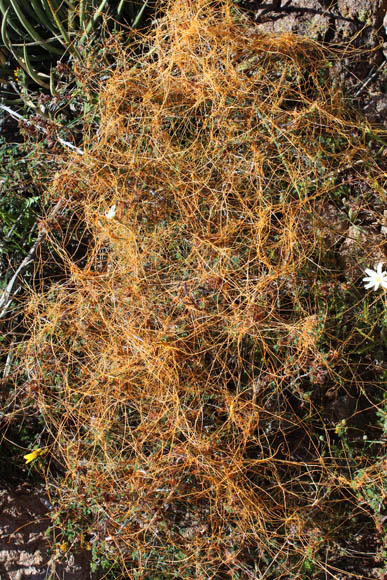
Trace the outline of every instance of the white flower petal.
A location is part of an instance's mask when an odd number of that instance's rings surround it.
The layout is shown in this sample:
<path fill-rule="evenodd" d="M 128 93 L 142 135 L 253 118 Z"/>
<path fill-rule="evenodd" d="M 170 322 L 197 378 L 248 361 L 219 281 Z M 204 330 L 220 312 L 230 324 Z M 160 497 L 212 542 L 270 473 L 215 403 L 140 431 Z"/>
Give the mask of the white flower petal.
<path fill-rule="evenodd" d="M 116 204 L 113 204 L 109 210 L 105 212 L 105 217 L 108 219 L 112 219 L 115 217 L 116 213 Z"/>
<path fill-rule="evenodd" d="M 365 289 L 369 289 L 374 286 L 374 282 L 372 281 L 368 282 L 370 283 L 365 284 Z"/>
<path fill-rule="evenodd" d="M 382 270 L 383 266 L 383 262 L 379 262 L 375 270 L 365 269 L 365 273 L 369 275 L 365 277 L 362 280 L 364 284 L 366 289 L 372 288 L 376 291 L 381 287 L 385 289 L 387 288 L 387 273 Z"/>

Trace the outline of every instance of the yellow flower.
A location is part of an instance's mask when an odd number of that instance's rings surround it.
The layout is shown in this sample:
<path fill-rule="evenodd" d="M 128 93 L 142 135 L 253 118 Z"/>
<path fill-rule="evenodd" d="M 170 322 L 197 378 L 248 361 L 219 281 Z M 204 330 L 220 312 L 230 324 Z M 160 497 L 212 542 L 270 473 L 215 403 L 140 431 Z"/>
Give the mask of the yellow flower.
<path fill-rule="evenodd" d="M 24 454 L 25 463 L 27 464 L 31 462 L 37 458 L 37 457 L 46 453 L 47 451 L 47 449 L 46 449 L 38 448 L 40 449 L 36 449 L 29 453 L 25 455 Z"/>
<path fill-rule="evenodd" d="M 335 433 L 339 435 L 340 436 L 344 434 L 346 429 L 346 421 L 347 420 L 343 419 L 336 425 L 335 429 Z"/>

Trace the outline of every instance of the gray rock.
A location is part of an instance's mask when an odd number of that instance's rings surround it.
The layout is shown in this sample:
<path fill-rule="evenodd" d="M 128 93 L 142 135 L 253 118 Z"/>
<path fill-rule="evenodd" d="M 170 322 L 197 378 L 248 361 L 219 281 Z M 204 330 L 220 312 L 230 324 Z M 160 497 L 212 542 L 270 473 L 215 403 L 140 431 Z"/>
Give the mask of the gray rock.
<path fill-rule="evenodd" d="M 308 36 L 317 39 L 323 39 L 329 30 L 330 22 L 330 17 L 326 10 L 322 7 L 319 0 L 291 0 L 284 9 L 279 8 L 274 11 L 267 11 L 263 8 L 257 10 L 256 18 L 259 30 L 269 33 L 294 33 Z"/>

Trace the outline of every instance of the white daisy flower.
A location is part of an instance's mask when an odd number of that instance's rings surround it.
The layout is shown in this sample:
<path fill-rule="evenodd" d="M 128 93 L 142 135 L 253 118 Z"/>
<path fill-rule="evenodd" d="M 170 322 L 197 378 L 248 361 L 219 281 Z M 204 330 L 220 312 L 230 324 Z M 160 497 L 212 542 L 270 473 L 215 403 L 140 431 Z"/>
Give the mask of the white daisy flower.
<path fill-rule="evenodd" d="M 113 204 L 109 210 L 105 212 L 105 217 L 110 220 L 114 218 L 116 214 L 116 204 Z"/>
<path fill-rule="evenodd" d="M 377 266 L 376 271 L 366 268 L 365 272 L 368 276 L 362 279 L 365 284 L 365 288 L 368 289 L 372 288 L 376 291 L 380 287 L 387 290 L 387 272 L 382 271 L 383 263 L 380 262 Z"/>

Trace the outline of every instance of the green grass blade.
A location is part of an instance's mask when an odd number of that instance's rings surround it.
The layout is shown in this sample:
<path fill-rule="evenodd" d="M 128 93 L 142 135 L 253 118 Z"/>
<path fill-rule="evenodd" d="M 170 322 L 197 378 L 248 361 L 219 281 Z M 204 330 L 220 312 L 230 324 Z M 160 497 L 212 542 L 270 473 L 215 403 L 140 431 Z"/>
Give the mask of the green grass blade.
<path fill-rule="evenodd" d="M 25 69 L 29 76 L 38 84 L 44 88 L 48 89 L 50 88 L 49 84 L 45 83 L 41 78 L 38 73 L 34 70 L 30 62 L 26 46 L 23 47 L 23 52 L 25 65 Z"/>
<path fill-rule="evenodd" d="M 90 34 L 91 31 L 102 14 L 102 12 L 107 2 L 107 0 L 102 0 L 100 4 L 96 10 L 88 23 L 85 31 L 82 35 L 80 42 L 82 43 L 85 39 L 88 34 Z"/>
<path fill-rule="evenodd" d="M 39 0 L 30 0 L 35 13 L 38 18 L 39 23 L 49 30 L 50 30 L 52 34 L 56 36 L 57 34 L 57 30 L 55 30 L 55 26 L 53 26 L 53 22 L 48 16 L 46 11 L 44 11 Z"/>
<path fill-rule="evenodd" d="M 3 42 L 4 45 L 9 52 L 14 55 L 17 60 L 17 58 L 13 50 L 12 49 L 12 45 L 9 39 L 7 28 L 8 21 L 9 7 L 8 7 L 3 15 L 0 32 Z"/>
<path fill-rule="evenodd" d="M 121 14 L 122 9 L 125 2 L 125 0 L 120 0 L 119 4 L 117 8 L 117 15 L 120 16 Z"/>
<path fill-rule="evenodd" d="M 73 54 L 80 58 L 79 51 L 75 48 L 73 46 L 67 31 L 65 29 L 58 15 L 58 10 L 56 9 L 52 0 L 45 0 L 48 6 L 57 26 L 63 38 L 58 38 L 63 46 Z"/>
<path fill-rule="evenodd" d="M 4 44 L 7 49 L 13 56 L 18 63 L 21 68 L 28 74 L 25 63 L 18 55 L 14 50 L 8 36 L 7 27 L 9 9 L 8 7 L 2 19 L 0 33 Z"/>
<path fill-rule="evenodd" d="M 62 55 L 62 51 L 58 48 L 54 47 L 47 43 L 45 43 L 44 39 L 39 35 L 30 23 L 29 23 L 16 0 L 9 0 L 20 22 L 25 29 L 33 40 L 40 43 L 41 46 L 48 51 L 54 54 Z"/>
<path fill-rule="evenodd" d="M 49 83 L 51 95 L 55 97 L 56 95 L 57 97 L 58 93 L 55 86 L 55 81 L 53 69 L 52 67 L 50 70 L 50 85 Z"/>
<path fill-rule="evenodd" d="M 24 34 L 24 32 L 11 20 L 13 19 L 9 19 L 8 22 L 9 27 L 10 27 L 17 33 L 20 38 L 23 38 Z M 3 18 L 9 8 L 9 3 L 6 7 L 4 0 L 0 0 L 0 11 L 2 12 Z"/>
<path fill-rule="evenodd" d="M 39 20 L 38 20 L 36 15 L 35 12 L 31 6 L 31 2 L 30 1 L 20 0 L 14 0 L 18 7 L 30 24 L 34 28 L 40 24 Z M 10 1 L 12 0 L 7 0 Z"/>
<path fill-rule="evenodd" d="M 135 19 L 132 24 L 132 27 L 134 28 L 138 27 L 137 26 L 140 22 L 143 15 L 145 9 L 148 3 L 148 0 L 143 1 L 143 5 L 137 14 L 136 18 Z"/>
<path fill-rule="evenodd" d="M 84 0 L 80 0 L 79 9 L 80 31 L 81 29 L 83 32 L 85 21 L 85 13 L 84 8 L 85 8 L 84 4 Z"/>
<path fill-rule="evenodd" d="M 53 15 L 55 12 L 55 16 L 60 19 L 61 22 L 66 20 L 67 16 L 67 9 L 64 5 L 63 1 L 55 0 L 40 0 L 44 11 L 47 15 L 47 16 L 52 22 L 56 27 L 57 25 L 56 21 Z"/>

